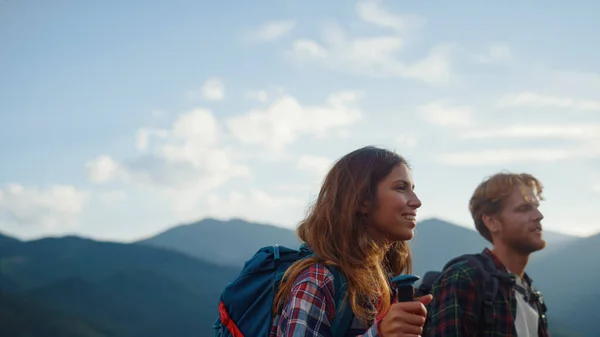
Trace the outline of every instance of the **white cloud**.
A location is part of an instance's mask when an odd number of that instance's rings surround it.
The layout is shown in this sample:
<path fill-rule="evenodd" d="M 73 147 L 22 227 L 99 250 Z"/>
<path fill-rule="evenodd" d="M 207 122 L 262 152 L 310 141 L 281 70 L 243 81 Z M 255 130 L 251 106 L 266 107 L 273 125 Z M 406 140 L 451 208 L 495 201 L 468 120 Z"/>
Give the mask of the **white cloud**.
<path fill-rule="evenodd" d="M 300 55 L 305 54 L 311 57 L 320 58 L 324 58 L 328 56 L 328 51 L 323 47 L 314 41 L 307 39 L 299 39 L 294 42 L 293 47 L 293 51 Z"/>
<path fill-rule="evenodd" d="M 502 97 L 499 103 L 499 106 L 504 107 L 513 107 L 517 106 L 538 108 L 547 107 L 563 108 L 584 111 L 595 111 L 600 110 L 600 101 L 582 99 L 566 96 L 556 96 L 530 92 L 522 92 L 520 93 L 512 94 Z"/>
<path fill-rule="evenodd" d="M 369 0 L 367 1 L 361 1 L 357 3 L 356 8 L 357 15 L 364 21 L 384 28 L 389 28 L 401 33 L 406 33 L 411 29 L 415 29 L 423 24 L 423 20 L 419 17 L 406 15 L 399 15 L 388 12 L 382 7 L 380 1 L 374 0 Z"/>
<path fill-rule="evenodd" d="M 282 185 L 277 185 L 274 189 L 277 191 L 281 192 L 298 193 L 306 193 L 311 191 L 314 187 L 308 184 L 280 184 Z"/>
<path fill-rule="evenodd" d="M 102 183 L 110 181 L 116 179 L 123 174 L 123 170 L 119 163 L 118 163 L 108 155 L 102 155 L 86 163 L 86 167 L 88 171 L 88 175 L 91 181 L 97 183 Z"/>
<path fill-rule="evenodd" d="M 297 169 L 303 170 L 311 172 L 318 176 L 319 178 L 323 178 L 334 162 L 328 158 L 320 156 L 310 155 L 304 155 L 299 158 L 297 165 Z"/>
<path fill-rule="evenodd" d="M 165 112 L 161 110 L 156 109 L 151 112 L 151 116 L 156 119 L 159 119 L 165 117 Z"/>
<path fill-rule="evenodd" d="M 259 102 L 263 102 L 263 103 L 268 101 L 269 96 L 266 90 L 258 90 L 256 91 L 248 91 L 245 96 L 249 99 L 254 100 Z"/>
<path fill-rule="evenodd" d="M 449 153 L 445 153 L 437 156 L 437 161 L 443 165 L 458 166 L 491 166 L 512 164 L 528 162 L 538 162 L 551 163 L 566 159 L 573 155 L 569 148 L 521 148 L 517 149 L 485 149 L 473 151 L 469 151 Z"/>
<path fill-rule="evenodd" d="M 148 147 L 149 138 L 153 136 L 164 138 L 168 137 L 168 130 L 158 130 L 143 128 L 137 131 L 136 140 L 135 146 L 137 150 L 143 151 L 147 149 Z"/>
<path fill-rule="evenodd" d="M 296 40 L 290 53 L 294 60 L 312 62 L 336 71 L 349 72 L 361 75 L 387 78 L 398 77 L 413 79 L 432 84 L 438 84 L 447 83 L 450 79 L 450 68 L 448 54 L 450 50 L 449 45 L 440 45 L 431 49 L 429 53 L 416 61 L 409 62 L 398 59 L 398 54 L 403 51 L 406 39 L 411 30 L 419 25 L 421 20 L 415 17 L 406 17 L 391 13 L 382 8 L 378 3 L 371 1 L 362 1 L 357 6 L 357 15 L 364 21 L 379 27 L 391 29 L 392 33 L 385 35 L 365 37 L 350 37 L 336 25 L 330 24 L 325 27 L 322 34 L 322 43 L 306 38 Z"/>
<path fill-rule="evenodd" d="M 171 133 L 177 139 L 183 140 L 201 147 L 208 147 L 216 145 L 219 141 L 219 136 L 220 130 L 216 119 L 211 111 L 207 109 L 198 108 L 179 116 L 172 125 Z M 168 145 L 161 150 L 168 152 L 174 151 L 176 146 Z M 196 155 L 194 159 L 198 159 Z"/>
<path fill-rule="evenodd" d="M 526 148 L 521 147 L 494 149 L 484 148 L 479 150 L 445 153 L 437 156 L 437 161 L 445 165 L 462 166 L 475 166 L 500 165 L 522 163 L 552 163 L 567 159 L 592 159 L 600 157 L 600 124 L 518 124 L 503 127 L 484 129 L 474 129 L 461 132 L 457 137 L 467 140 L 498 140 L 513 139 L 548 140 L 553 139 L 567 141 L 564 145 L 556 147 L 548 147 Z"/>
<path fill-rule="evenodd" d="M 242 143 L 262 145 L 277 152 L 283 150 L 285 146 L 294 142 L 302 135 L 325 136 L 334 131 L 340 131 L 358 122 L 361 118 L 361 111 L 354 104 L 362 94 L 354 92 L 338 92 L 330 95 L 324 105 L 310 106 L 304 106 L 295 98 L 289 95 L 282 96 L 273 102 L 265 110 L 255 109 L 241 115 L 229 118 L 226 123 L 231 134 Z"/>
<path fill-rule="evenodd" d="M 284 88 L 280 86 L 272 86 L 272 87 L 255 90 L 246 90 L 244 93 L 244 98 L 262 103 L 269 102 L 282 97 L 286 95 L 286 92 Z"/>
<path fill-rule="evenodd" d="M 115 203 L 123 201 L 127 198 L 127 195 L 125 191 L 119 190 L 113 190 L 109 191 L 101 191 L 97 193 L 97 198 L 101 201 L 105 203 Z"/>
<path fill-rule="evenodd" d="M 593 191 L 600 194 L 600 179 L 599 182 L 595 183 L 592 187 L 592 191 Z"/>
<path fill-rule="evenodd" d="M 420 116 L 426 121 L 432 124 L 453 127 L 470 127 L 474 125 L 473 113 L 471 107 L 463 107 L 451 106 L 442 102 L 435 101 L 419 106 L 418 109 Z"/>
<path fill-rule="evenodd" d="M 53 230 L 71 228 L 77 226 L 77 219 L 82 211 L 89 196 L 87 192 L 76 189 L 74 186 L 54 184 L 46 188 L 32 187 L 28 187 L 18 184 L 9 184 L 0 188 L 0 221 L 15 228 L 24 227 L 40 227 L 46 230 Z"/>
<path fill-rule="evenodd" d="M 234 178 L 249 176 L 249 167 L 236 163 L 232 150 L 222 145 L 220 127 L 211 110 L 199 108 L 182 114 L 174 122 L 169 130 L 141 129 L 151 131 L 144 133 L 149 137 L 154 136 L 153 142 L 147 142 L 148 148 L 139 146 L 140 156 L 129 161 L 118 162 L 108 156 L 101 156 L 87 163 L 88 175 L 93 182 L 102 183 L 117 181 L 139 187 L 157 190 L 171 202 L 176 212 L 184 214 L 196 212 L 201 197 Z"/>
<path fill-rule="evenodd" d="M 96 183 L 119 183 L 126 187 L 134 187 L 164 198 L 170 205 L 175 217 L 179 221 L 205 216 L 205 204 L 207 196 L 220 190 L 224 184 L 235 178 L 247 178 L 250 174 L 250 169 L 238 161 L 263 155 L 265 151 L 255 152 L 225 146 L 223 140 L 241 140 L 242 144 L 252 143 L 280 149 L 304 135 L 332 137 L 360 120 L 362 112 L 354 105 L 362 94 L 354 92 L 339 92 L 329 96 L 323 105 L 304 106 L 288 94 L 278 98 L 263 110 L 253 110 L 226 120 L 230 135 L 223 136 L 222 127 L 211 110 L 199 108 L 189 111 L 177 117 L 169 128 L 139 128 L 135 144 L 139 154 L 129 159 L 119 160 L 108 155 L 102 155 L 89 161 L 86 166 L 90 180 Z M 118 193 L 105 193 L 97 195 L 103 202 L 114 202 L 125 196 Z M 303 168 L 317 170 L 317 162 L 304 158 L 301 163 Z M 268 204 L 269 197 L 254 191 L 248 198 L 256 198 L 263 204 Z"/>
<path fill-rule="evenodd" d="M 577 101 L 597 101 L 600 90 L 600 73 L 551 69 L 545 66 L 536 64 L 532 64 L 526 72 L 519 73 L 520 77 L 518 81 L 521 89 L 510 92 L 506 96 L 509 102 L 523 94 L 526 105 L 522 106 L 539 107 L 549 107 L 553 104 L 558 104 L 558 108 L 571 105 L 570 101 L 574 100 Z M 521 88 L 533 88 L 525 91 Z M 499 101 L 501 107 L 503 102 Z"/>
<path fill-rule="evenodd" d="M 247 32 L 244 36 L 245 41 L 250 42 L 266 42 L 275 41 L 287 35 L 292 31 L 296 24 L 295 20 L 275 20 L 267 22 L 258 28 Z"/>
<path fill-rule="evenodd" d="M 467 139 L 505 139 L 510 138 L 529 139 L 550 138 L 570 140 L 579 140 L 600 139 L 600 124 L 541 124 L 537 125 L 533 124 L 517 124 L 505 127 L 487 129 L 481 130 L 472 130 L 467 132 L 461 133 L 460 137 Z"/>
<path fill-rule="evenodd" d="M 558 147 L 526 148 L 501 149 L 497 150 L 486 149 L 469 152 L 462 152 L 445 154 L 438 157 L 441 163 L 451 165 L 489 165 L 534 162 L 554 162 L 565 159 L 585 158 L 590 159 L 600 157 L 600 124 L 517 124 L 504 127 L 465 131 L 458 136 L 463 139 L 474 140 L 496 140 L 513 139 L 548 140 L 552 139 L 568 141 L 565 145 Z"/>
<path fill-rule="evenodd" d="M 418 144 L 418 140 L 417 137 L 409 134 L 407 135 L 396 136 L 395 143 L 399 145 L 400 147 L 405 148 L 413 148 Z"/>
<path fill-rule="evenodd" d="M 498 63 L 505 62 L 511 60 L 513 56 L 510 48 L 507 44 L 501 43 L 493 43 L 489 45 L 484 53 L 475 54 L 474 56 L 476 60 L 482 63 Z"/>
<path fill-rule="evenodd" d="M 188 94 L 189 97 L 194 98 L 199 96 L 207 100 L 212 101 L 218 101 L 222 100 L 225 96 L 225 85 L 222 79 L 217 77 L 213 77 L 206 80 L 199 90 L 195 91 L 190 91 Z"/>

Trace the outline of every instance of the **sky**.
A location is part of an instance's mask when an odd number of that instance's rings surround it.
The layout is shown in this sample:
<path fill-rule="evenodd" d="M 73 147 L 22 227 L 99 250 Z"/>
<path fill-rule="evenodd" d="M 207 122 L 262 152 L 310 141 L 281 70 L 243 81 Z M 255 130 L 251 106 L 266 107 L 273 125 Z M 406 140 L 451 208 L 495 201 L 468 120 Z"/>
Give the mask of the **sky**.
<path fill-rule="evenodd" d="M 600 232 L 600 46 L 599 1 L 509 1 L 494 3 L 493 7 L 480 1 L 420 2 L 366 0 L 354 1 L 275 0 L 249 1 L 28 1 L 6 0 L 0 5 L 0 232 L 25 239 L 72 234 L 98 239 L 128 242 L 153 235 L 173 226 L 211 217 L 225 219 L 235 217 L 292 228 L 301 220 L 319 189 L 321 179 L 335 160 L 360 146 L 375 145 L 394 150 L 409 160 L 417 193 L 424 205 L 418 210 L 418 220 L 438 217 L 473 229 L 467 202 L 478 182 L 498 171 L 529 172 L 542 180 L 546 200 L 542 202 L 545 229 L 581 236 Z"/>

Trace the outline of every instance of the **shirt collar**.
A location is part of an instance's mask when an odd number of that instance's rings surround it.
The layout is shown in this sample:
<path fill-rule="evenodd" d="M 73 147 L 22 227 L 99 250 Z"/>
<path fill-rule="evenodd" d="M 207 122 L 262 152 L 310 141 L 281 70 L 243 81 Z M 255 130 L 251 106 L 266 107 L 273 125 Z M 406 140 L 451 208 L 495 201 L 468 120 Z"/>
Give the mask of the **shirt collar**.
<path fill-rule="evenodd" d="M 507 269 L 503 264 L 493 253 L 490 249 L 486 247 L 483 251 L 483 254 L 488 256 L 493 262 L 496 267 L 501 271 L 503 272 L 510 273 Z M 527 284 L 531 285 L 533 281 L 528 275 L 525 271 L 523 278 L 523 279 Z"/>

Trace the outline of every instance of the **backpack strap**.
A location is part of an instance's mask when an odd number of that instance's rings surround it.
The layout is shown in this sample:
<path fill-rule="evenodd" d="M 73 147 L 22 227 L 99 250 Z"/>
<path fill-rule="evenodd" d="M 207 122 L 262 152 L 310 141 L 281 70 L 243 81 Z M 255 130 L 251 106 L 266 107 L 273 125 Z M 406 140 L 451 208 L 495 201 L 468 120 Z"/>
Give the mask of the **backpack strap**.
<path fill-rule="evenodd" d="M 540 324 L 546 329 L 548 328 L 547 315 L 546 316 L 547 309 L 546 305 L 540 292 L 535 290 L 535 287 L 534 290 L 534 294 L 536 307 L 537 307 L 540 320 Z"/>
<path fill-rule="evenodd" d="M 511 284 L 514 284 L 514 279 L 508 274 L 500 272 L 490 257 L 484 254 L 476 254 L 472 255 L 465 255 L 466 259 L 470 261 L 481 270 L 484 277 L 484 295 L 483 304 L 484 322 L 486 325 L 490 325 L 494 323 L 493 312 L 493 302 L 499 289 L 499 284 L 501 279 L 507 280 L 511 280 Z M 547 320 L 546 313 L 547 309 L 540 292 L 535 289 L 531 284 L 527 284 L 529 289 L 522 289 L 528 294 L 525 296 L 531 296 L 534 302 L 539 315 L 539 324 L 547 328 Z"/>
<path fill-rule="evenodd" d="M 496 271 L 497 268 L 489 258 L 480 254 L 476 254 L 474 261 L 479 261 L 479 267 L 484 277 L 484 285 L 483 312 L 485 325 L 493 325 L 494 321 L 494 309 L 493 304 L 499 289 L 499 280 Z"/>
<path fill-rule="evenodd" d="M 485 325 L 493 325 L 494 321 L 494 309 L 493 304 L 499 289 L 499 274 L 496 267 L 489 257 L 485 256 L 482 254 L 466 254 L 455 258 L 448 262 L 444 268 L 444 270 L 453 264 L 462 261 L 467 261 L 474 265 L 481 273 L 483 277 L 484 285 L 483 290 L 484 292 L 482 302 L 483 300 L 482 312 Z"/>
<path fill-rule="evenodd" d="M 547 319 L 546 314 L 547 308 L 540 292 L 532 285 L 528 283 L 526 288 L 524 288 L 519 285 L 515 285 L 517 291 L 521 293 L 525 296 L 525 300 L 529 303 L 533 302 L 537 310 L 539 317 L 539 324 L 545 328 L 547 328 Z"/>
<path fill-rule="evenodd" d="M 350 328 L 354 315 L 350 307 L 345 300 L 348 284 L 344 275 L 336 266 L 324 265 L 333 274 L 334 278 L 335 313 L 331 324 L 331 328 L 334 337 L 344 337 Z M 303 243 L 300 247 L 300 251 L 304 258 L 315 255 L 307 244 Z"/>
<path fill-rule="evenodd" d="M 433 285 L 439 278 L 442 274 L 441 272 L 437 271 L 429 271 L 424 274 L 424 275 L 422 280 L 417 288 L 415 292 L 415 296 L 418 297 L 424 296 L 430 294 L 431 294 L 432 289 Z"/>
<path fill-rule="evenodd" d="M 350 307 L 345 299 L 348 285 L 345 277 L 341 271 L 337 268 L 332 266 L 326 266 L 334 274 L 334 281 L 336 305 L 336 311 L 332 320 L 331 327 L 334 337 L 344 337 L 351 326 L 354 314 Z"/>

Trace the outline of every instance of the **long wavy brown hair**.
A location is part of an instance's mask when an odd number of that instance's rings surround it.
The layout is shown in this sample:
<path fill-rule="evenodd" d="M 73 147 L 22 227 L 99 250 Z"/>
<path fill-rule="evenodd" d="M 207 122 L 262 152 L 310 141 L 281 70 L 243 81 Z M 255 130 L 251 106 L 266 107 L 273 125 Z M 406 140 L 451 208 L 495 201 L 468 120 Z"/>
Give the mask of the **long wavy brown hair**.
<path fill-rule="evenodd" d="M 383 242 L 375 240 L 370 234 L 368 218 L 363 215 L 365 205 L 369 205 L 371 209 L 377 208 L 377 186 L 398 165 L 407 164 L 403 157 L 389 150 L 368 146 L 354 151 L 339 159 L 327 174 L 316 200 L 310 209 L 305 219 L 301 221 L 297 229 L 297 234 L 302 241 L 308 244 L 316 256 L 295 262 L 286 272 L 274 300 L 274 315 L 279 312 L 291 291 L 291 286 L 300 273 L 312 264 L 318 262 L 338 267 L 344 274 L 348 282 L 347 298 L 355 315 L 366 323 L 371 322 L 376 316 L 378 311 L 385 311 L 389 308 L 391 300 L 390 276 L 412 272 L 411 254 L 407 242 Z"/>

